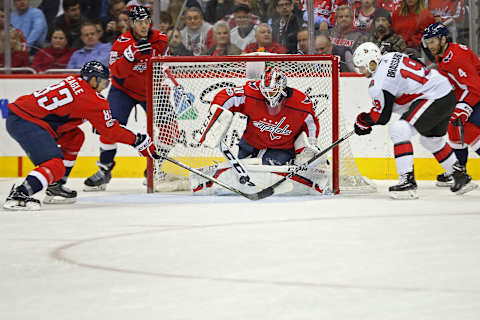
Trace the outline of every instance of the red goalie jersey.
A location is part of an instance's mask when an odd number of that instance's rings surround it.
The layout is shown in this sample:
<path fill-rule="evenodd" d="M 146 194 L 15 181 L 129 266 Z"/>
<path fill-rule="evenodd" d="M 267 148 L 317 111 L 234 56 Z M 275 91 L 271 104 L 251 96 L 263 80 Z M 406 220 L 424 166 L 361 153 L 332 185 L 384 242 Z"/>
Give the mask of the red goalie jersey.
<path fill-rule="evenodd" d="M 304 130 L 308 137 L 317 138 L 319 133 L 319 122 L 313 110 L 313 106 L 309 97 L 297 89 L 286 87 L 287 96 L 281 103 L 282 107 L 277 114 L 271 115 L 268 111 L 267 103 L 259 88 L 259 81 L 249 81 L 242 87 L 224 89 L 217 94 L 212 103 L 217 105 L 232 112 L 240 112 L 248 116 L 248 122 L 242 137 L 244 140 L 256 149 L 263 149 L 267 148 L 276 149 L 294 149 L 294 142 L 297 136 Z"/>
<path fill-rule="evenodd" d="M 160 56 L 167 53 L 168 39 L 166 35 L 156 30 L 152 29 L 149 33 L 148 41 L 152 44 L 152 49 L 150 55 L 143 59 L 132 62 L 128 61 L 123 55 L 124 51 L 128 47 L 137 43 L 130 30 L 120 35 L 114 43 L 111 50 L 109 63 L 112 76 L 112 85 L 119 89 L 136 100 L 142 101 L 146 101 L 146 91 L 145 72 L 147 69 L 149 59 L 153 56 Z"/>
<path fill-rule="evenodd" d="M 37 91 L 32 94 L 19 97 L 16 101 L 8 105 L 9 109 L 18 116 L 26 120 L 34 123 L 45 129 L 55 138 L 59 137 L 63 133 L 67 132 L 77 127 L 84 122 L 84 119 L 89 121 L 100 134 L 109 138 L 116 142 L 128 144 L 133 144 L 135 140 L 135 134 L 121 126 L 116 120 L 112 118 L 108 102 L 88 84 L 85 80 L 73 76 L 69 76 L 63 80 L 42 90 Z"/>
<path fill-rule="evenodd" d="M 437 61 L 438 71 L 449 79 L 451 84 L 454 86 L 454 92 L 458 102 L 464 102 L 473 107 L 480 102 L 480 61 L 477 55 L 467 46 L 450 42 L 442 58 L 437 57 Z"/>

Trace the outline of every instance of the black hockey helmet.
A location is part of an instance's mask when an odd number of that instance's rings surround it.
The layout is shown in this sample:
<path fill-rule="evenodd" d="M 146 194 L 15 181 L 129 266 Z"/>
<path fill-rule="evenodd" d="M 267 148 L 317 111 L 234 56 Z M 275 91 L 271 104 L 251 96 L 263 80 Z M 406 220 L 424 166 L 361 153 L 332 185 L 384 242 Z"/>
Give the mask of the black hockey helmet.
<path fill-rule="evenodd" d="M 109 69 L 101 63 L 97 61 L 92 60 L 85 63 L 80 72 L 80 76 L 86 81 L 88 82 L 92 77 L 97 77 L 99 78 L 108 80 L 110 75 Z"/>
<path fill-rule="evenodd" d="M 422 35 L 422 43 L 426 48 L 426 44 L 424 40 L 436 37 L 441 41 L 443 36 L 445 36 L 447 41 L 448 42 L 452 41 L 451 40 L 448 28 L 443 24 L 439 22 L 436 22 L 426 27 Z"/>
<path fill-rule="evenodd" d="M 150 13 L 148 9 L 149 8 L 147 8 L 143 6 L 135 6 L 131 8 L 128 14 L 130 20 L 133 22 L 137 20 L 151 19 Z"/>

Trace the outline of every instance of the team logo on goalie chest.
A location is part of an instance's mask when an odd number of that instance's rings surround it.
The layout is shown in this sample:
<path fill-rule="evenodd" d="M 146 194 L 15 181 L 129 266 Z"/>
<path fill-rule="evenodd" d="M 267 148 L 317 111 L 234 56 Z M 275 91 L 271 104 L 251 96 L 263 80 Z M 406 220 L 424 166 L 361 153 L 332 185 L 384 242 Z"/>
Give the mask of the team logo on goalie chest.
<path fill-rule="evenodd" d="M 289 128 L 289 125 L 287 124 L 282 128 L 281 126 L 286 119 L 286 117 L 282 117 L 282 118 L 279 122 L 273 123 L 269 122 L 268 123 L 266 119 L 264 119 L 260 121 L 254 121 L 253 124 L 255 127 L 259 128 L 261 132 L 266 132 L 264 131 L 270 132 L 270 136 L 271 140 L 274 140 L 281 139 L 281 135 L 287 136 L 291 134 L 293 132 L 287 128 Z"/>

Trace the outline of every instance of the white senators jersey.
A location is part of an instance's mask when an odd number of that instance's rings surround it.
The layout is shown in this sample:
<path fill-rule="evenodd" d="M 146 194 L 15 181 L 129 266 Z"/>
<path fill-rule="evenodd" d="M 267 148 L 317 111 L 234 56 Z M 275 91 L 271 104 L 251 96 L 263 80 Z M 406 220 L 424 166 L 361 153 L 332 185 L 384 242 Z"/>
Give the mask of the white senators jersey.
<path fill-rule="evenodd" d="M 444 97 L 453 89 L 447 78 L 443 76 L 436 70 L 427 70 L 423 64 L 411 59 L 407 55 L 397 52 L 392 52 L 384 55 L 372 77 L 369 87 L 369 94 L 372 99 L 373 106 L 370 112 L 373 122 L 380 124 L 385 124 L 390 118 L 392 112 L 402 114 L 407 111 L 411 103 L 419 99 L 434 100 Z"/>

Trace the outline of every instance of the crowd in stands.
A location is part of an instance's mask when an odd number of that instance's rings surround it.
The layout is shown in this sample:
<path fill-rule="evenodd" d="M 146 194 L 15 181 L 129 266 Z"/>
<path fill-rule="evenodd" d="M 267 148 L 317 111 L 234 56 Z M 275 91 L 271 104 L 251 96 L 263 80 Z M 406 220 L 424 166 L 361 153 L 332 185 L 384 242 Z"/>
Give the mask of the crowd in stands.
<path fill-rule="evenodd" d="M 260 51 L 276 53 L 309 54 L 309 34 L 306 28 L 308 18 L 306 0 L 159 0 L 164 10 L 153 12 L 153 0 L 13 0 L 10 31 L 11 67 L 30 67 L 41 73 L 48 69 L 78 69 L 88 60 L 98 60 L 107 65 L 112 44 L 128 27 L 128 9 L 136 4 L 151 8 L 153 15 L 157 15 L 159 23 L 152 27 L 169 35 L 170 55 L 236 55 Z M 375 42 L 384 52 L 401 51 L 417 58 L 422 55 L 421 36 L 425 27 L 438 20 L 448 26 L 457 42 L 466 42 L 463 0 L 314 0 L 313 9 L 315 35 L 313 53 L 338 55 L 341 59 L 341 71 L 353 71 L 352 54 L 357 46 L 366 41 Z M 4 62 L 4 41 L 5 37 L 3 4 L 0 8 L 0 67 Z M 180 17 L 184 1 L 186 5 Z"/>

